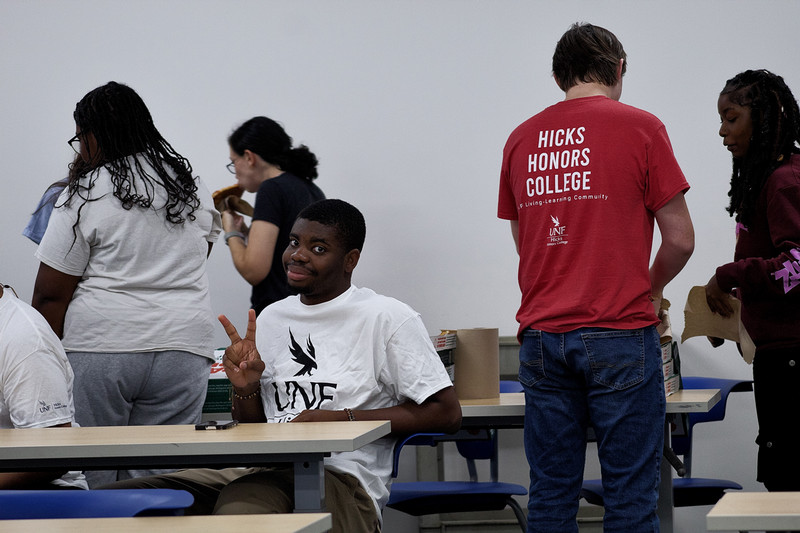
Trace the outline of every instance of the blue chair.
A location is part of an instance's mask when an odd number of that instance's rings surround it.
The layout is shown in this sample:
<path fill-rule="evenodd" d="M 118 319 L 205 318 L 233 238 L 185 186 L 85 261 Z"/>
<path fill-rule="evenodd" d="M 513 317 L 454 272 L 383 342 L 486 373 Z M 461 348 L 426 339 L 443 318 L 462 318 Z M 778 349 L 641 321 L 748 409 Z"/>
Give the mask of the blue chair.
<path fill-rule="evenodd" d="M 500 380 L 499 385 L 499 393 L 512 393 L 523 392 L 523 388 L 521 384 L 517 381 L 513 380 Z"/>
<path fill-rule="evenodd" d="M 723 479 L 691 477 L 692 463 L 692 445 L 693 427 L 699 423 L 724 420 L 727 401 L 730 392 L 752 391 L 752 381 L 717 378 L 684 376 L 682 380 L 683 389 L 721 389 L 721 400 L 707 413 L 688 413 L 685 434 L 671 436 L 671 449 L 664 450 L 667 457 L 671 453 L 683 457 L 682 466 L 678 460 L 677 469 L 680 477 L 673 479 L 673 498 L 675 507 L 714 505 L 727 490 L 741 490 L 742 486 L 736 482 Z M 603 490 L 601 480 L 584 480 L 581 495 L 588 503 L 603 506 Z"/>
<path fill-rule="evenodd" d="M 0 520 L 20 519 L 122 517 L 145 516 L 182 515 L 184 509 L 193 504 L 195 498 L 188 492 L 183 490 L 163 489 L 120 489 L 116 490 L 0 490 Z"/>
<path fill-rule="evenodd" d="M 464 431 L 451 435 L 438 433 L 432 434 L 413 434 L 400 441 L 395 445 L 392 478 L 397 477 L 400 453 L 405 445 L 425 445 L 434 446 L 440 442 L 454 441 L 459 454 L 466 459 L 470 481 L 440 481 L 396 482 L 392 484 L 388 507 L 413 516 L 443 513 L 454 513 L 501 510 L 509 506 L 513 510 L 522 531 L 526 531 L 527 524 L 526 515 L 513 496 L 528 496 L 527 488 L 519 484 L 498 482 L 498 446 L 496 429 L 484 429 L 475 434 Z M 478 481 L 476 460 L 490 460 L 490 481 Z M 522 390 L 517 382 L 501 382 L 501 392 L 517 392 Z"/>

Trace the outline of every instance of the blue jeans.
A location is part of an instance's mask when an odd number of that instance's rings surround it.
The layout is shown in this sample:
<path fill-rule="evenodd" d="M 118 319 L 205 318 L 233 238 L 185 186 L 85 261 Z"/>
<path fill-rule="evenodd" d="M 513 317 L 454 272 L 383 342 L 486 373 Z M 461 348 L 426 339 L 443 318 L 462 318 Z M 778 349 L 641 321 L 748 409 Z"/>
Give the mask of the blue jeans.
<path fill-rule="evenodd" d="M 653 326 L 635 330 L 619 330 L 600 328 L 584 328 L 561 334 L 548 333 L 529 329 L 524 332 L 520 355 L 519 379 L 524 388 L 526 401 L 524 438 L 531 479 L 528 509 L 528 533 L 578 533 L 576 518 L 585 462 L 587 427 L 595 429 L 604 490 L 604 531 L 629 533 L 658 532 L 657 503 L 665 417 L 665 399 L 658 333 Z"/>

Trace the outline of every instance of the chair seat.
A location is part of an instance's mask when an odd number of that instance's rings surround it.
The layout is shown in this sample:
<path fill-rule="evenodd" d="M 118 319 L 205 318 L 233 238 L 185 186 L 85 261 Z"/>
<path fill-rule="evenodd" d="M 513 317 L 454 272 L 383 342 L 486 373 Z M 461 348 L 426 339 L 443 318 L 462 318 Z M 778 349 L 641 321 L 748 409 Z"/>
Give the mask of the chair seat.
<path fill-rule="evenodd" d="M 722 496 L 726 490 L 742 490 L 743 486 L 730 480 L 707 478 L 675 478 L 673 482 L 673 491 L 674 507 L 680 507 L 706 505 L 714 505 Z M 581 497 L 591 504 L 603 506 L 603 489 L 601 480 L 584 480 L 581 492 Z"/>
<path fill-rule="evenodd" d="M 604 501 L 603 497 L 604 493 L 601 480 L 596 479 L 594 480 L 584 480 L 582 486 L 580 493 L 580 497 L 584 499 L 589 503 L 593 505 L 603 506 Z"/>
<path fill-rule="evenodd" d="M 499 482 L 438 481 L 434 482 L 396 482 L 392 484 L 390 498 L 386 506 L 414 516 L 439 513 L 463 512 L 465 508 L 476 511 L 501 510 L 509 505 L 510 495 L 526 496 L 528 492 L 526 488 L 518 484 Z"/>
<path fill-rule="evenodd" d="M 0 519 L 84 518 L 125 517 L 156 515 L 170 515 L 183 514 L 183 510 L 194 503 L 194 497 L 188 491 L 168 489 L 120 489 L 118 490 L 0 490 Z"/>
<path fill-rule="evenodd" d="M 707 478 L 678 478 L 673 480 L 673 495 L 675 507 L 680 507 L 704 505 L 713 505 L 717 503 L 726 490 L 742 490 L 743 487 L 739 484 L 730 480 Z"/>

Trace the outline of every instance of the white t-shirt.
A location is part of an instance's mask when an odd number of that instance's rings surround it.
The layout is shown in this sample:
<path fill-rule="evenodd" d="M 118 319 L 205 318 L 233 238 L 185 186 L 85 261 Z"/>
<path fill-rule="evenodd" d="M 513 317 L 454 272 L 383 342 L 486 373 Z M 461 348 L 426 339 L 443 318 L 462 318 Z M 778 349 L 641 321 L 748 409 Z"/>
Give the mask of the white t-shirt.
<path fill-rule="evenodd" d="M 46 321 L 37 311 L 5 290 L 0 300 L 0 428 L 33 428 L 54 426 L 66 423 L 74 423 L 74 408 L 72 397 L 73 373 L 59 340 Z M 58 485 L 67 485 L 88 489 L 83 475 L 79 472 L 71 472 L 51 483 Z"/>
<path fill-rule="evenodd" d="M 195 220 L 188 219 L 179 225 L 166 221 L 164 208 L 167 197 L 164 187 L 155 187 L 153 206 L 147 209 L 135 206 L 126 211 L 114 195 L 109 171 L 102 167 L 81 180 L 83 186 L 92 181 L 92 189 L 78 193 L 91 199 L 85 203 L 76 193 L 68 206 L 62 206 L 68 192 L 62 193 L 51 216 L 46 232 L 36 253 L 38 260 L 61 272 L 81 277 L 67 310 L 62 343 L 67 351 L 104 353 L 181 350 L 213 359 L 213 338 L 214 318 L 210 302 L 206 263 L 208 244 L 217 240 L 221 227 L 220 215 L 213 206 L 210 193 L 200 180 L 196 179 L 201 206 L 194 212 Z M 138 158 L 150 176 L 158 176 L 143 158 Z M 73 227 L 81 210 L 78 225 Z M 142 181 L 137 179 L 137 186 L 142 187 Z"/>
<path fill-rule="evenodd" d="M 268 306 L 257 318 L 256 345 L 266 367 L 261 382 L 264 409 L 269 422 L 287 422 L 306 409 L 342 410 L 347 407 L 355 410 L 391 407 L 409 400 L 419 404 L 452 383 L 418 314 L 407 305 L 392 298 L 379 295 L 369 289 L 352 287 L 332 301 L 310 306 L 302 304 L 298 296 L 292 296 Z M 386 437 L 352 452 L 335 453 L 324 461 L 327 468 L 355 476 L 375 502 L 379 514 L 389 497 L 394 439 Z"/>

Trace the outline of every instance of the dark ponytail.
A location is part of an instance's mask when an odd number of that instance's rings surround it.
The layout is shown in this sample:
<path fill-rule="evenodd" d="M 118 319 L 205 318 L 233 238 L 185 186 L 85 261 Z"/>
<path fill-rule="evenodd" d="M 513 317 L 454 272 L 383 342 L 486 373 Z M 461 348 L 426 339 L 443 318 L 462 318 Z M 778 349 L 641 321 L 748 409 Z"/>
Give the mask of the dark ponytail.
<path fill-rule="evenodd" d="M 307 146 L 303 145 L 293 148 L 291 139 L 280 124 L 267 117 L 259 116 L 250 119 L 237 128 L 228 138 L 228 142 L 232 150 L 239 155 L 243 155 L 246 149 L 258 155 L 265 161 L 301 178 L 313 180 L 318 177 L 317 167 L 319 162 L 315 155 Z"/>

